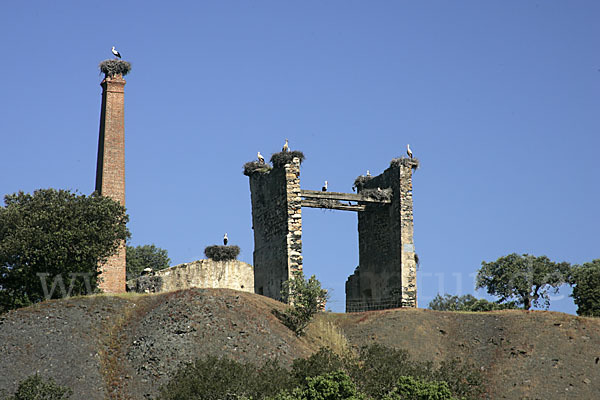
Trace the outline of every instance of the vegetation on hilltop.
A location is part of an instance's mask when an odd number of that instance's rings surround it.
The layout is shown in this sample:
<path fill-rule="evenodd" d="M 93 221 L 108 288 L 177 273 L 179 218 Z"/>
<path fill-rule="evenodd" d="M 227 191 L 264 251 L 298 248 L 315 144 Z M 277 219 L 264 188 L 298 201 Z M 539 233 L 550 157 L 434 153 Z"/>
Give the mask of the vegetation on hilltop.
<path fill-rule="evenodd" d="M 151 245 L 127 246 L 126 251 L 126 268 L 127 280 L 138 278 L 144 269 L 149 268 L 155 271 L 168 268 L 171 262 L 167 250 L 157 247 L 153 244 Z"/>

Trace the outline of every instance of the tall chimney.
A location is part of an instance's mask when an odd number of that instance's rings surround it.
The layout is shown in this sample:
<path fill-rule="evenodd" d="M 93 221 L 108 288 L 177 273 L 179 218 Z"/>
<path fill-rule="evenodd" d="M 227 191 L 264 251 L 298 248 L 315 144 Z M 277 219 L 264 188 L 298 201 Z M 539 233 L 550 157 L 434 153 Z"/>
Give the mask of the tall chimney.
<path fill-rule="evenodd" d="M 125 164 L 124 141 L 124 87 L 126 82 L 123 77 L 129 70 L 130 66 L 127 62 L 119 60 L 106 60 L 100 64 L 101 71 L 105 73 L 105 77 L 101 84 L 103 89 L 100 124 L 96 179 L 96 190 L 100 195 L 110 197 L 125 205 Z M 117 253 L 108 259 L 106 263 L 99 265 L 100 274 L 99 288 L 105 293 L 121 293 L 126 291 L 126 244 L 122 242 Z"/>

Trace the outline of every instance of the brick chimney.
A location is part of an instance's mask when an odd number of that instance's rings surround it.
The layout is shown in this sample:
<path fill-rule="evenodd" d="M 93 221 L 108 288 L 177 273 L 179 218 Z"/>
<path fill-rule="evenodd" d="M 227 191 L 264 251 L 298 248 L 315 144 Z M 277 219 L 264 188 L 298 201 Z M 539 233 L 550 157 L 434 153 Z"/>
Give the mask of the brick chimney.
<path fill-rule="evenodd" d="M 124 87 L 126 82 L 121 74 L 107 74 L 101 84 L 103 89 L 102 98 L 96 178 L 96 191 L 101 195 L 110 197 L 125 205 L 125 165 L 124 142 Z M 118 252 L 105 263 L 99 266 L 100 274 L 99 288 L 105 293 L 121 293 L 126 291 L 126 249 L 124 241 L 120 246 Z"/>

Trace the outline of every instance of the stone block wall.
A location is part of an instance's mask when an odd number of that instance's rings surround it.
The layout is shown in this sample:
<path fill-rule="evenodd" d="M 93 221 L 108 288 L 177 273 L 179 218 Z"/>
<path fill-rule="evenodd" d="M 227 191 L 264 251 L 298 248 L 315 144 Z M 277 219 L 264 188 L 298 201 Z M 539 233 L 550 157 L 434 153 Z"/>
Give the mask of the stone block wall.
<path fill-rule="evenodd" d="M 392 160 L 391 166 L 381 174 L 366 181 L 359 191 L 367 190 L 392 189 L 392 200 L 390 204 L 367 204 L 365 210 L 358 213 L 359 249 L 359 265 L 354 274 L 349 277 L 346 283 L 346 312 L 405 307 L 416 307 L 416 267 L 413 237 L 412 170 L 416 161 L 409 159 Z"/>
<path fill-rule="evenodd" d="M 238 260 L 226 261 L 216 261 L 205 259 L 178 265 L 136 278 L 127 282 L 127 290 L 142 293 L 149 293 L 170 291 L 191 288 L 227 288 L 254 293 L 254 271 L 251 265 Z"/>
<path fill-rule="evenodd" d="M 282 167 L 276 167 L 266 173 L 254 173 L 249 176 L 250 182 L 252 209 L 252 219 L 254 234 L 254 251 L 253 255 L 254 271 L 254 283 L 255 293 L 282 301 L 281 291 L 283 282 L 291 278 L 293 273 L 302 269 L 302 242 L 300 180 L 300 161 L 297 157 L 292 162 Z"/>

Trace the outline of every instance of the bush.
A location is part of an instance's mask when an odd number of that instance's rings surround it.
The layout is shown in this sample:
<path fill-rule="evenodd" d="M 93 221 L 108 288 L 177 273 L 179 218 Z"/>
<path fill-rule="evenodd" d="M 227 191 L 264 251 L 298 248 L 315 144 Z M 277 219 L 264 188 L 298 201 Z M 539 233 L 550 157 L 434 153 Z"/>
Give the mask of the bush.
<path fill-rule="evenodd" d="M 36 374 L 29 377 L 20 383 L 17 390 L 13 396 L 8 397 L 8 400 L 56 400 L 69 399 L 72 395 L 73 392 L 70 388 L 58 385 L 51 377 L 46 380 Z"/>
<path fill-rule="evenodd" d="M 169 267 L 171 261 L 166 250 L 153 245 L 134 246 L 127 246 L 126 251 L 126 268 L 127 280 L 137 278 L 145 268 L 151 268 L 154 272 Z"/>
<path fill-rule="evenodd" d="M 307 377 L 303 386 L 295 388 L 290 394 L 282 392 L 272 400 L 355 400 L 364 399 L 365 396 L 357 392 L 356 387 L 348 375 L 342 371 L 337 371 L 312 377 Z"/>
<path fill-rule="evenodd" d="M 287 164 L 290 164 L 294 158 L 299 158 L 301 164 L 305 158 L 304 154 L 300 151 L 289 151 L 287 152 L 281 152 L 272 154 L 270 161 L 275 168 L 280 168 Z"/>
<path fill-rule="evenodd" d="M 222 245 L 214 245 L 212 246 L 207 246 L 204 252 L 207 257 L 215 261 L 226 261 L 235 260 L 239 254 L 240 250 L 239 246 L 235 245 L 224 246 Z"/>
<path fill-rule="evenodd" d="M 434 381 L 432 382 L 419 380 L 409 376 L 402 376 L 397 381 L 392 391 L 382 398 L 385 400 L 459 400 L 453 396 L 446 382 L 440 382 Z"/>
<path fill-rule="evenodd" d="M 159 400 L 182 399 L 190 400 L 201 399 L 226 399 L 245 398 L 260 399 L 267 396 L 273 396 L 289 387 L 289 373 L 275 362 L 269 362 L 260 367 L 250 364 L 245 364 L 232 360 L 211 356 L 204 359 L 195 361 L 180 368 L 169 383 L 160 389 Z"/>
<path fill-rule="evenodd" d="M 272 168 L 269 164 L 264 163 L 260 163 L 257 161 L 252 161 L 245 163 L 243 167 L 243 174 L 247 176 L 250 176 L 256 173 L 266 174 L 270 172 Z"/>
<path fill-rule="evenodd" d="M 438 294 L 429 304 L 429 309 L 440 311 L 470 311 L 474 312 L 513 309 L 519 309 L 518 305 L 513 301 L 505 303 L 490 302 L 490 301 L 483 299 L 479 299 L 469 294 L 461 296 L 454 296 L 446 293 L 443 297 Z"/>
<path fill-rule="evenodd" d="M 573 291 L 572 296 L 577 307 L 578 305 L 577 314 L 583 316 L 589 316 L 600 317 L 600 258 L 588 263 L 585 263 L 581 266 L 574 267 L 572 271 L 571 285 L 573 285 Z"/>
<path fill-rule="evenodd" d="M 284 283 L 282 293 L 283 300 L 291 304 L 291 305 L 286 311 L 282 312 L 275 310 L 273 312 L 282 322 L 285 325 L 299 336 L 303 334 L 306 328 L 316 313 L 320 311 L 324 306 L 328 297 L 327 291 L 321 288 L 321 284 L 313 274 L 310 279 L 306 280 L 302 271 L 297 271 L 292 278 Z"/>

